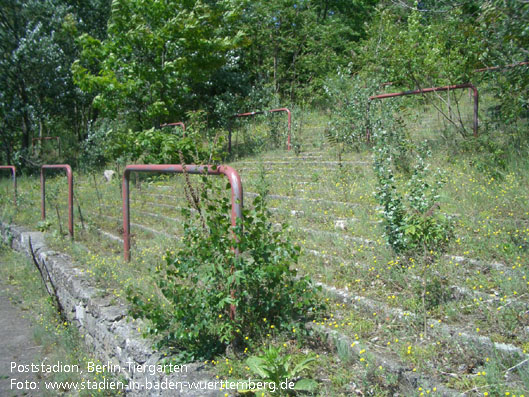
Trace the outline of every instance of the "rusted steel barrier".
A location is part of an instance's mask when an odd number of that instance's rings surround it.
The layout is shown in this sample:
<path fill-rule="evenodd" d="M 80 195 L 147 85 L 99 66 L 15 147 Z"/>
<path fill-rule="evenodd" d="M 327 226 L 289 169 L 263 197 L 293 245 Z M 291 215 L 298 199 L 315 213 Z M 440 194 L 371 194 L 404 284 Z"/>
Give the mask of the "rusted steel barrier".
<path fill-rule="evenodd" d="M 61 154 L 61 144 L 60 137 L 58 136 L 49 136 L 45 137 L 37 137 L 32 139 L 32 151 L 34 154 L 34 145 L 36 141 L 54 140 L 58 141 L 57 142 L 59 153 L 59 157 Z"/>
<path fill-rule="evenodd" d="M 123 176 L 123 225 L 124 233 L 123 237 L 124 243 L 124 257 L 125 261 L 130 261 L 130 206 L 129 177 L 131 172 L 148 172 L 171 173 L 183 173 L 209 175 L 223 175 L 227 177 L 229 181 L 231 189 L 231 224 L 235 227 L 239 218 L 242 222 L 243 216 L 242 212 L 243 204 L 243 192 L 242 183 L 239 175 L 236 170 L 229 166 L 197 165 L 167 164 L 165 165 L 130 165 L 126 166 Z M 235 317 L 235 306 L 232 304 L 230 308 L 230 317 L 233 321 Z M 235 290 L 232 289 L 231 294 L 232 298 L 235 298 Z M 233 248 L 236 255 L 240 254 L 237 249 Z M 231 271 L 233 274 L 234 270 L 232 267 Z"/>
<path fill-rule="evenodd" d="M 273 109 L 268 111 L 272 113 L 275 112 L 286 112 L 288 117 L 288 127 L 287 146 L 287 150 L 291 150 L 291 111 L 287 108 L 279 108 L 277 109 Z"/>
<path fill-rule="evenodd" d="M 287 147 L 287 151 L 291 150 L 291 111 L 287 108 L 280 108 L 276 109 L 273 109 L 265 111 L 258 111 L 243 113 L 239 113 L 232 116 L 232 118 L 250 117 L 255 115 L 264 114 L 267 112 L 271 113 L 280 112 L 286 112 L 288 117 L 288 126 Z M 231 128 L 228 128 L 228 150 L 231 154 L 232 141 L 232 137 Z"/>
<path fill-rule="evenodd" d="M 237 218 L 242 220 L 243 192 L 241 180 L 239 174 L 232 167 L 226 166 L 198 165 L 163 164 L 161 165 L 130 165 L 126 166 L 123 176 L 123 221 L 124 259 L 130 262 L 130 206 L 129 179 L 131 172 L 172 173 L 184 173 L 184 166 L 186 173 L 193 174 L 216 175 L 224 175 L 228 178 L 231 188 L 231 222 L 235 227 Z"/>
<path fill-rule="evenodd" d="M 69 234 L 72 239 L 74 238 L 73 213 L 73 174 L 70 165 L 66 164 L 61 164 L 57 165 L 43 165 L 41 168 L 41 216 L 42 220 L 46 219 L 45 192 L 45 169 L 65 169 L 67 177 L 68 183 L 68 224 Z"/>
<path fill-rule="evenodd" d="M 182 122 L 176 122 L 172 123 L 167 123 L 160 125 L 160 128 L 176 126 L 180 126 L 182 128 L 183 132 L 183 137 L 187 136 L 186 135 L 185 130 L 186 132 L 186 127 L 184 123 Z"/>
<path fill-rule="evenodd" d="M 17 203 L 17 189 L 16 172 L 16 168 L 15 166 L 7 165 L 5 166 L 0 166 L 0 169 L 6 169 L 11 170 L 12 174 L 13 185 L 14 191 L 14 204 L 16 207 Z"/>
<path fill-rule="evenodd" d="M 479 97 L 477 88 L 473 84 L 469 83 L 453 85 L 446 86 L 427 88 L 394 93 L 380 94 L 369 97 L 367 109 L 367 116 L 369 120 L 369 110 L 371 101 L 377 99 L 384 99 L 394 97 L 412 95 L 422 94 L 432 92 L 444 91 L 448 91 L 458 89 L 464 89 L 468 88 L 473 91 L 474 105 L 473 132 L 475 137 L 477 137 L 478 131 L 478 117 Z M 370 140 L 370 131 L 368 125 L 366 133 L 366 138 L 369 143 Z"/>
<path fill-rule="evenodd" d="M 510 64 L 509 64 L 502 66 L 494 66 L 477 69 L 474 70 L 474 72 L 480 72 L 491 71 L 500 70 L 521 66 L 529 66 L 529 61 L 523 61 L 525 62 L 521 62 Z"/>

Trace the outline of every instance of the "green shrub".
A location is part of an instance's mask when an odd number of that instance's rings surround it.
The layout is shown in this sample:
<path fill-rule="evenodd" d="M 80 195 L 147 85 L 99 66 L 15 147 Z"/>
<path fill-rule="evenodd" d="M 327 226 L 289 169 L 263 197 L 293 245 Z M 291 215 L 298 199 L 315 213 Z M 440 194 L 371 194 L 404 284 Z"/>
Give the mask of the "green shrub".
<path fill-rule="evenodd" d="M 434 257 L 443 252 L 453 234 L 453 227 L 451 219 L 438 212 L 440 205 L 438 192 L 444 182 L 442 173 L 438 170 L 433 174 L 425 160 L 431 155 L 429 151 L 423 148 L 412 151 L 411 146 L 403 144 L 402 147 L 408 147 L 408 152 L 401 151 L 395 141 L 406 142 L 399 137 L 399 132 L 391 134 L 379 129 L 374 158 L 374 168 L 377 179 L 376 196 L 378 201 L 383 208 L 382 215 L 385 228 L 385 234 L 389 244 L 396 253 L 415 257 L 420 256 L 430 262 Z M 416 160 L 404 186 L 406 194 L 401 193 L 395 172 L 400 157 L 410 158 L 414 153 Z"/>
<path fill-rule="evenodd" d="M 282 230 L 275 230 L 270 221 L 264 198 L 260 195 L 253 201 L 254 209 L 244 211 L 244 220 L 235 227 L 231 227 L 229 199 L 225 198 L 212 198 L 211 195 L 219 192 L 204 178 L 205 187 L 201 193 L 201 206 L 198 212 L 185 211 L 185 246 L 174 255 L 167 254 L 165 264 L 156 268 L 156 280 L 160 293 L 157 299 L 145 299 L 136 292 L 130 291 L 129 296 L 133 304 L 133 316 L 150 319 L 149 333 L 157 337 L 158 345 L 178 350 L 181 360 L 204 359 L 220 352 L 228 345 L 239 346 L 249 341 L 259 339 L 284 329 L 303 328 L 298 322 L 303 321 L 312 316 L 318 305 L 316 290 L 306 278 L 297 279 L 292 267 L 298 260 L 299 248 L 293 245 Z M 234 318 L 229 318 L 232 304 L 236 312 Z"/>
<path fill-rule="evenodd" d="M 383 127 L 392 129 L 394 125 L 400 123 L 400 119 L 396 116 L 396 102 L 371 100 L 369 98 L 380 90 L 380 83 L 373 79 L 364 79 L 358 76 L 351 77 L 351 72 L 347 70 L 339 70 L 336 76 L 327 80 L 324 88 L 329 99 L 329 107 L 332 107 L 332 114 L 325 133 L 328 141 L 333 145 L 341 147 L 342 151 L 349 149 L 357 149 L 365 142 L 368 130 L 372 139 L 376 140 L 376 131 Z"/>
<path fill-rule="evenodd" d="M 271 346 L 265 350 L 263 355 L 259 356 L 252 356 L 247 359 L 246 363 L 251 372 L 260 377 L 262 382 L 271 383 L 276 386 L 273 390 L 267 389 L 255 391 L 255 395 L 287 395 L 291 395 L 293 391 L 301 391 L 314 392 L 318 385 L 316 381 L 312 379 L 306 378 L 298 379 L 302 374 L 310 369 L 317 358 L 309 354 L 309 356 L 297 361 L 291 354 L 282 354 L 281 349 Z M 294 385 L 291 389 L 285 389 L 281 390 L 281 385 L 285 385 L 287 381 Z"/>
<path fill-rule="evenodd" d="M 202 131 L 197 122 L 195 129 L 187 129 L 185 138 L 180 127 L 167 127 L 160 129 L 151 128 L 147 130 L 137 131 L 130 129 L 124 129 L 110 122 L 101 122 L 100 126 L 95 127 L 83 144 L 83 151 L 82 164 L 86 167 L 103 166 L 107 163 L 120 159 L 130 161 L 140 161 L 147 164 L 181 164 L 180 152 L 186 163 L 218 161 L 220 157 L 220 149 L 222 145 L 222 140 L 215 136 L 208 136 L 207 132 Z"/>

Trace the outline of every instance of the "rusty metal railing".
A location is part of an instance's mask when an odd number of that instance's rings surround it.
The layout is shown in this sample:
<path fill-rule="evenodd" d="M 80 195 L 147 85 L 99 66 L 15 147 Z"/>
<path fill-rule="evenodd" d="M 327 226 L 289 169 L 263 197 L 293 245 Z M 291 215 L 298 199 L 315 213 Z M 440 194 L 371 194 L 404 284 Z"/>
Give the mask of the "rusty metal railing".
<path fill-rule="evenodd" d="M 171 173 L 183 173 L 209 175 L 223 175 L 227 177 L 229 181 L 231 189 L 231 224 L 235 227 L 239 218 L 242 222 L 243 216 L 242 210 L 243 206 L 243 192 L 242 183 L 239 175 L 236 170 L 229 166 L 195 165 L 170 164 L 166 165 L 130 165 L 126 166 L 123 176 L 123 225 L 124 257 L 125 261 L 130 261 L 130 204 L 129 177 L 131 172 L 148 172 Z M 232 303 L 230 307 L 230 317 L 233 321 L 235 317 L 235 307 Z M 235 299 L 235 290 L 231 289 L 231 297 Z M 232 248 L 237 256 L 239 254 L 238 249 Z M 231 271 L 233 274 L 234 270 L 232 267 Z"/>
<path fill-rule="evenodd" d="M 62 169 L 66 170 L 66 172 L 68 183 L 68 224 L 69 234 L 72 239 L 74 238 L 73 213 L 73 174 L 70 165 L 66 164 L 59 164 L 57 165 L 42 165 L 41 170 L 41 215 L 42 221 L 46 219 L 45 191 L 45 170 L 50 169 Z"/>
<path fill-rule="evenodd" d="M 160 125 L 160 128 L 176 126 L 180 126 L 182 128 L 183 134 L 182 136 L 185 137 L 186 135 L 186 127 L 184 123 L 182 122 L 176 122 L 172 123 L 167 123 Z"/>
<path fill-rule="evenodd" d="M 520 66 L 529 66 L 529 61 L 522 61 L 524 62 L 512 63 L 514 64 L 509 64 L 502 66 L 494 66 L 477 69 L 474 70 L 474 72 L 480 72 L 491 71 L 500 70 L 517 67 Z"/>
<path fill-rule="evenodd" d="M 463 89 L 468 88 L 473 91 L 474 105 L 473 128 L 473 132 L 475 137 L 477 137 L 478 131 L 478 117 L 479 97 L 477 88 L 473 84 L 469 83 L 453 85 L 446 86 L 427 88 L 394 93 L 380 94 L 369 97 L 367 112 L 367 116 L 369 120 L 369 113 L 370 101 L 377 99 L 384 99 L 394 97 L 412 95 L 422 94 L 432 92 L 448 91 L 458 89 Z M 370 131 L 368 126 L 366 130 L 366 138 L 369 143 L 370 140 Z"/>
<path fill-rule="evenodd" d="M 163 165 L 130 165 L 126 166 L 123 176 L 123 223 L 124 259 L 130 262 L 130 204 L 129 179 L 131 172 L 172 173 L 182 173 L 210 175 L 224 175 L 228 178 L 231 188 L 231 206 L 232 204 L 231 217 L 232 225 L 235 226 L 237 218 L 242 219 L 243 195 L 242 183 L 239 174 L 232 167 L 226 166 L 198 165 L 167 164 Z"/>
<path fill-rule="evenodd" d="M 34 153 L 34 145 L 36 141 L 55 140 L 57 141 L 59 156 L 61 155 L 61 144 L 60 137 L 58 136 L 49 136 L 45 137 L 37 137 L 32 139 L 32 153 Z"/>
<path fill-rule="evenodd" d="M 0 169 L 6 169 L 11 170 L 12 174 L 13 185 L 14 193 L 14 204 L 16 207 L 17 203 L 17 190 L 16 171 L 16 167 L 11 165 L 7 165 L 5 166 L 0 166 Z"/>
<path fill-rule="evenodd" d="M 287 151 L 291 150 L 291 111 L 287 108 L 276 108 L 278 109 L 273 109 L 265 111 L 258 111 L 243 113 L 239 113 L 232 116 L 234 118 L 249 117 L 261 114 L 269 113 L 282 112 L 286 112 L 288 117 L 288 121 L 287 128 L 288 126 L 287 147 Z M 232 141 L 232 137 L 231 128 L 228 128 L 228 150 L 231 154 Z"/>

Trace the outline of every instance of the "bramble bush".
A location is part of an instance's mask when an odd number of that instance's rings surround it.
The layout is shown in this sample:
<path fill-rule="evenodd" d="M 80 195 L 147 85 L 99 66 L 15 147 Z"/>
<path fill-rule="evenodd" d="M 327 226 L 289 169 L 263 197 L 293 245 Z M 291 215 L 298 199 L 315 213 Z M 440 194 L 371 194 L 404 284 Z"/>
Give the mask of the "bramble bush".
<path fill-rule="evenodd" d="M 293 245 L 282 229 L 276 230 L 270 222 L 265 197 L 261 195 L 255 198 L 252 209 L 243 211 L 244 219 L 233 228 L 230 217 L 231 206 L 228 198 L 218 198 L 219 189 L 204 175 L 200 198 L 200 204 L 195 211 L 185 210 L 184 237 L 185 245 L 175 255 L 167 254 L 164 263 L 156 268 L 154 277 L 159 290 L 158 298 L 146 299 L 136 292 L 129 291 L 134 316 L 149 320 L 148 333 L 156 337 L 158 346 L 175 350 L 180 360 L 185 361 L 208 358 L 223 351 L 229 344 L 235 348 L 283 330 L 303 329 L 303 322 L 313 316 L 321 307 L 317 295 L 317 288 L 312 285 L 307 278 L 296 278 L 296 272 L 291 268 L 298 261 L 299 247 Z M 229 318 L 231 304 L 235 307 L 236 313 L 234 319 Z"/>

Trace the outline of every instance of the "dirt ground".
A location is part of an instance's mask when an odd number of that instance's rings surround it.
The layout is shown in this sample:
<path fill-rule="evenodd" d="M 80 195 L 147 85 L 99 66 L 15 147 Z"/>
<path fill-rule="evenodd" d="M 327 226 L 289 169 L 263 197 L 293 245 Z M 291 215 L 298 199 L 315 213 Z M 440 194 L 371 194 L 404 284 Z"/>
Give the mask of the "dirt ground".
<path fill-rule="evenodd" d="M 26 373 L 22 374 L 16 371 L 11 372 L 11 363 L 26 365 L 40 362 L 41 352 L 40 346 L 36 345 L 33 336 L 32 327 L 31 323 L 27 317 L 27 313 L 19 306 L 11 302 L 8 297 L 12 296 L 10 289 L 6 284 L 6 280 L 0 280 L 0 396 L 38 396 L 43 394 L 37 390 L 33 391 L 26 389 L 26 382 L 37 381 L 36 374 Z M 12 386 L 13 379 L 24 384 L 22 390 Z M 23 386 L 19 382 L 18 386 Z"/>

